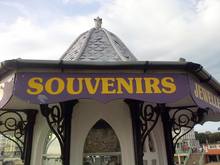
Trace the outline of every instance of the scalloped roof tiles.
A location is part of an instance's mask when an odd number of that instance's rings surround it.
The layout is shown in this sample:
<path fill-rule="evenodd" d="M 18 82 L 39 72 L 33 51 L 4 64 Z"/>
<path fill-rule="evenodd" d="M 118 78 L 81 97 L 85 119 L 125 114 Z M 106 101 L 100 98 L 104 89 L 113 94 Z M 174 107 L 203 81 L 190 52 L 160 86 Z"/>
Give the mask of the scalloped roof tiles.
<path fill-rule="evenodd" d="M 136 61 L 136 58 L 118 37 L 112 33 L 103 28 L 102 29 L 100 24 L 100 27 L 93 28 L 81 34 L 73 43 L 63 55 L 60 60 L 71 61 Z"/>

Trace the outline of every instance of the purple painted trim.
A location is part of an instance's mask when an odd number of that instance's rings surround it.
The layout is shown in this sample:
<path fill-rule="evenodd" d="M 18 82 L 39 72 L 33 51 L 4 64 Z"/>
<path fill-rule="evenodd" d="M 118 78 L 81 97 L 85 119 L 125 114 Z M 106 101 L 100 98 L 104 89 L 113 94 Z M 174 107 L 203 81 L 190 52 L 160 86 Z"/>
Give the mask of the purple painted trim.
<path fill-rule="evenodd" d="M 220 112 L 220 98 L 214 90 L 210 89 L 208 86 L 203 83 L 197 82 L 199 81 L 194 80 L 191 78 L 189 78 L 190 88 L 191 92 L 191 96 L 194 101 L 200 108 L 209 109 L 213 110 L 215 112 Z"/>
<path fill-rule="evenodd" d="M 135 73 L 89 73 L 91 74 L 83 73 L 34 73 L 27 72 L 23 73 L 17 73 L 14 94 L 18 97 L 28 102 L 38 104 L 55 103 L 68 100 L 77 99 L 94 99 L 103 102 L 107 102 L 116 99 L 134 99 L 158 103 L 165 103 L 174 102 L 183 98 L 189 95 L 188 80 L 186 74 L 163 73 L 159 74 Z M 95 78 L 108 78 L 110 77 L 114 79 L 117 78 L 122 78 L 126 81 L 128 81 L 128 78 L 142 78 L 141 82 L 142 84 L 143 91 L 146 91 L 146 87 L 145 83 L 144 78 L 154 78 L 160 81 L 158 87 L 160 91 L 165 90 L 170 90 L 161 83 L 161 82 L 164 77 L 168 77 L 173 78 L 176 88 L 175 92 L 169 93 L 171 94 L 165 93 L 149 93 L 145 92 L 141 93 L 137 92 L 137 81 L 133 80 L 134 93 L 130 93 L 123 88 L 122 90 L 122 94 L 114 93 L 116 94 L 103 94 L 103 85 L 104 84 L 100 83 L 95 94 L 90 94 L 85 86 L 84 86 L 82 93 L 73 95 L 74 94 L 69 94 L 66 90 L 66 78 L 92 78 L 91 83 L 94 87 L 96 82 Z M 65 84 L 65 88 L 60 94 L 56 95 L 52 95 L 45 91 L 45 86 L 46 82 L 53 77 L 57 77 L 63 80 Z M 31 95 L 27 93 L 27 89 L 33 91 L 36 89 L 28 87 L 28 82 L 32 77 L 37 77 L 41 79 L 43 83 L 40 83 L 44 89 L 40 94 L 35 95 Z M 109 91 L 114 91 L 114 90 L 118 91 L 118 81 L 114 80 L 115 81 L 110 81 L 113 85 L 109 87 Z M 52 90 L 56 91 L 57 87 L 57 83 L 53 81 Z M 78 83 L 75 83 L 74 89 L 77 90 L 79 86 Z M 84 79 L 83 81 L 85 85 Z"/>

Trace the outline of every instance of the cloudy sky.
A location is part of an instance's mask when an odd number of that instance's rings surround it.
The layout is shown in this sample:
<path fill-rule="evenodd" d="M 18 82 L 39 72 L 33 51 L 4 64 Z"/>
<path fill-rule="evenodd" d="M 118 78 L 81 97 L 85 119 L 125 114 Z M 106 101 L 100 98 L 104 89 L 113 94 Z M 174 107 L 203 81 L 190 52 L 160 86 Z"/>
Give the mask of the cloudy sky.
<path fill-rule="evenodd" d="M 0 0 L 0 61 L 17 58 L 30 59 L 52 59 L 57 60 L 74 40 L 78 35 L 94 26 L 93 19 L 98 16 L 103 17 L 103 27 L 119 36 L 122 40 L 139 60 L 177 60 L 182 57 L 189 61 L 200 63 L 215 77 L 220 81 L 220 0 Z M 216 130 L 218 125 L 215 123 L 215 128 L 212 126 L 206 128 Z"/>

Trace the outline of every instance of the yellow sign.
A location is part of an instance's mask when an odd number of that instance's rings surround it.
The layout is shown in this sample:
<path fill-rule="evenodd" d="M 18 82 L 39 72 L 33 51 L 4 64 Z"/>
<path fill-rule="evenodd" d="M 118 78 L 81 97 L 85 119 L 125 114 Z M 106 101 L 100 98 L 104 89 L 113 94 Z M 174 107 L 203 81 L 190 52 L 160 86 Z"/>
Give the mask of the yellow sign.
<path fill-rule="evenodd" d="M 85 89 L 89 94 L 93 95 L 99 92 L 102 94 L 123 94 L 124 92 L 130 94 L 144 94 L 142 93 L 151 94 L 161 94 L 159 93 L 170 94 L 176 92 L 176 87 L 175 83 L 174 78 L 170 77 L 164 77 L 160 78 L 152 77 L 130 77 L 126 78 L 118 77 L 96 77 L 92 78 L 88 77 L 76 77 L 78 78 L 70 77 L 63 78 L 57 77 L 52 77 L 46 80 L 42 77 L 33 77 L 28 80 L 28 87 L 26 92 L 31 95 L 38 95 L 45 92 L 51 95 L 58 95 L 62 93 L 62 92 L 66 92 L 71 95 L 81 94 Z"/>

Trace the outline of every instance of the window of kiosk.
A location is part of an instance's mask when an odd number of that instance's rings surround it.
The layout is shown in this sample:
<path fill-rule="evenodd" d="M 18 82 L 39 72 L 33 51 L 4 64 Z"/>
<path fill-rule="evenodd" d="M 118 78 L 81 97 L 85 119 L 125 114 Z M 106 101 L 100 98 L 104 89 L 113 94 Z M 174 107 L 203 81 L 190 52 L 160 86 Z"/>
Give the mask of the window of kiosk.
<path fill-rule="evenodd" d="M 62 160 L 60 159 L 61 153 L 60 146 L 58 140 L 55 135 L 51 132 L 51 129 L 48 133 L 48 134 L 45 140 L 44 151 L 42 157 L 43 155 L 42 164 L 45 165 L 62 165 Z"/>
<path fill-rule="evenodd" d="M 91 129 L 88 134 L 84 145 L 83 165 L 122 165 L 121 158 L 121 152 L 119 140 L 111 126 L 106 122 L 103 120 L 99 120 Z"/>

